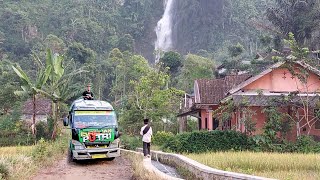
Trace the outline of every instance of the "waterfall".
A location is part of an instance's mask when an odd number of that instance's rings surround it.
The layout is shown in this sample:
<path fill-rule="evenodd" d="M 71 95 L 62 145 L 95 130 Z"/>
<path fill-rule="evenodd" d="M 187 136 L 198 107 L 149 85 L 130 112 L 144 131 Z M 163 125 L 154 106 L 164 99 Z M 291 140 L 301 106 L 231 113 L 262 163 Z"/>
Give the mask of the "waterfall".
<path fill-rule="evenodd" d="M 157 37 L 157 39 L 155 43 L 155 48 L 156 56 L 155 63 L 159 62 L 161 50 L 165 52 L 171 50 L 172 46 L 172 13 L 173 1 L 175 0 L 164 0 L 164 6 L 165 8 L 164 13 L 161 19 L 159 20 L 155 29 Z"/>

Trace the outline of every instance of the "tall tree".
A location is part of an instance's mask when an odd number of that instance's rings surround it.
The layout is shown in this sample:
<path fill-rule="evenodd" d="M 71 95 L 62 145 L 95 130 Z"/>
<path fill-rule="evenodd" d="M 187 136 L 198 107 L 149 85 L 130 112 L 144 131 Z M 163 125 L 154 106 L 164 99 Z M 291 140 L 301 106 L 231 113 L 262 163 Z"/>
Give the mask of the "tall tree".
<path fill-rule="evenodd" d="M 192 93 L 193 88 L 194 80 L 202 78 L 213 78 L 214 76 L 215 65 L 213 61 L 213 60 L 208 59 L 203 57 L 191 54 L 188 54 L 185 59 L 182 67 L 181 72 L 178 78 L 178 87 L 179 87 L 183 90 L 189 93 Z"/>
<path fill-rule="evenodd" d="M 178 73 L 178 69 L 182 66 L 182 57 L 178 52 L 170 51 L 169 52 L 165 52 L 163 56 L 160 58 L 160 62 L 162 62 L 164 66 L 165 67 L 169 67 L 169 71 L 171 75 L 174 75 Z"/>

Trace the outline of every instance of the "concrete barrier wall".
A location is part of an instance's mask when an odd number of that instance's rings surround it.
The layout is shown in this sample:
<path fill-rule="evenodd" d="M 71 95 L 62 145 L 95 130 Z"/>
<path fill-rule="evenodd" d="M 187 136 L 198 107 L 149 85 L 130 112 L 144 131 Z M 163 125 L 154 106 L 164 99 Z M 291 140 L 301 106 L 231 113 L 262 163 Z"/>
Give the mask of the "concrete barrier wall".
<path fill-rule="evenodd" d="M 152 159 L 157 160 L 162 163 L 171 165 L 182 168 L 186 170 L 190 173 L 194 175 L 197 179 L 208 180 L 261 180 L 275 180 L 273 179 L 267 178 L 238 173 L 224 171 L 212 168 L 197 162 L 191 159 L 181 155 L 169 153 L 165 153 L 160 151 L 151 151 L 151 153 Z M 141 148 L 136 149 L 140 152 L 142 152 Z"/>
<path fill-rule="evenodd" d="M 155 174 L 155 175 L 160 178 L 158 179 L 171 180 L 181 180 L 183 179 L 172 177 L 162 172 L 155 167 L 151 164 L 151 159 L 149 158 L 144 158 L 143 161 L 143 165 L 144 169 L 145 169 L 150 172 Z M 124 154 L 129 154 L 127 155 L 133 154 L 137 154 L 142 156 L 144 155 L 140 152 L 133 151 L 122 149 L 121 149 L 121 153 Z"/>

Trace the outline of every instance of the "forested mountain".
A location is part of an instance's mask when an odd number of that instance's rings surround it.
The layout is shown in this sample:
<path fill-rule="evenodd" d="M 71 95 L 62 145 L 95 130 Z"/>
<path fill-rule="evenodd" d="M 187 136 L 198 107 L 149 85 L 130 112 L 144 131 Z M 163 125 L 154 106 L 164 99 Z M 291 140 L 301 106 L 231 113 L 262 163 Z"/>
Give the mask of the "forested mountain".
<path fill-rule="evenodd" d="M 0 5 L 0 45 L 1 75 L 2 83 L 0 88 L 5 89 L 0 96 L 15 98 L 12 91 L 20 88 L 19 80 L 10 67 L 11 63 L 18 63 L 30 75 L 31 79 L 36 79 L 37 66 L 34 60 L 35 55 L 44 63 L 47 48 L 51 48 L 53 52 L 64 56 L 64 63 L 65 71 L 70 71 L 82 67 L 86 73 L 80 73 L 69 82 L 68 86 L 80 91 L 84 88 L 86 83 L 91 83 L 97 98 L 110 101 L 120 108 L 122 117 L 131 117 L 133 122 L 147 114 L 155 119 L 160 119 L 166 114 L 174 118 L 174 110 L 179 105 L 176 99 L 185 92 L 192 93 L 193 81 L 198 78 L 214 78 L 217 73 L 216 67 L 221 64 L 231 69 L 244 70 L 248 71 L 258 70 L 249 63 L 255 58 L 257 52 L 262 53 L 267 53 L 274 49 L 280 51 L 283 46 L 283 39 L 287 38 L 289 33 L 293 32 L 299 45 L 307 47 L 315 51 L 319 49 L 320 41 L 319 21 L 320 17 L 319 9 L 320 5 L 316 0 L 170 0 L 32 0 L 1 0 Z M 170 35 L 163 39 L 170 37 L 170 52 L 160 52 L 159 60 L 162 64 L 155 64 L 155 43 L 159 37 L 155 31 L 169 29 Z M 9 100 L 0 109 L 7 109 L 13 104 Z M 249 65 L 242 65 L 245 60 Z M 264 61 L 259 63 L 273 63 Z M 172 104 L 165 104 L 169 102 L 176 102 Z M 154 109 L 160 110 L 155 113 Z M 170 10 L 168 5 L 170 1 Z"/>
<path fill-rule="evenodd" d="M 156 41 L 155 29 L 157 21 L 159 21 L 164 11 L 164 2 L 155 0 L 132 0 L 128 1 L 120 0 L 108 0 L 102 1 L 98 0 L 84 1 L 55 1 L 51 0 L 39 1 L 1 1 L 0 14 L 0 31 L 2 55 L 7 54 L 13 57 L 24 57 L 29 55 L 31 51 L 37 49 L 41 44 L 45 44 L 48 35 L 52 34 L 63 40 L 67 47 L 74 42 L 78 42 L 100 54 L 107 52 L 114 48 L 118 48 L 123 51 L 128 50 L 141 54 L 153 63 L 154 42 Z M 250 51 L 256 48 L 256 44 L 259 43 L 259 35 L 263 33 L 254 27 L 252 21 L 261 17 L 272 1 L 257 1 L 249 0 L 241 1 L 229 0 L 225 1 L 219 0 L 212 1 L 206 0 L 200 0 L 196 1 L 190 0 L 174 0 L 173 31 L 173 35 L 174 45 L 173 49 L 183 54 L 187 52 L 196 52 L 201 49 L 213 52 L 220 48 L 226 42 L 235 43 L 240 42 Z"/>

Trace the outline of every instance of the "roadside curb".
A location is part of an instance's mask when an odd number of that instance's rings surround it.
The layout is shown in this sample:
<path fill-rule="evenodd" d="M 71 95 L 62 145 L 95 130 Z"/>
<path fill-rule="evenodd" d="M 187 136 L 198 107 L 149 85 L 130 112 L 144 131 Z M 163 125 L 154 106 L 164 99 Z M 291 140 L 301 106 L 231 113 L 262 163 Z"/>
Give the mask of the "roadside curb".
<path fill-rule="evenodd" d="M 183 179 L 173 177 L 166 174 L 162 172 L 152 165 L 151 160 L 150 158 L 144 158 L 143 161 L 143 165 L 146 170 L 150 172 L 155 174 L 157 176 L 163 179 L 170 180 L 181 180 Z M 143 157 L 143 154 L 140 152 L 129 150 L 121 149 L 121 152 L 129 153 L 133 153 L 139 155 Z"/>
<path fill-rule="evenodd" d="M 208 166 L 202 164 L 196 161 L 179 154 L 166 153 L 161 151 L 151 151 L 152 160 L 153 159 L 154 159 L 158 160 L 163 163 L 166 164 L 166 163 L 173 164 L 177 167 L 179 167 L 187 170 L 198 178 L 203 180 L 220 179 L 245 180 L 277 180 L 275 179 L 274 179 L 262 177 L 250 175 L 238 173 L 225 171 L 217 169 L 212 168 Z M 142 148 L 139 148 L 136 150 L 142 152 Z"/>

